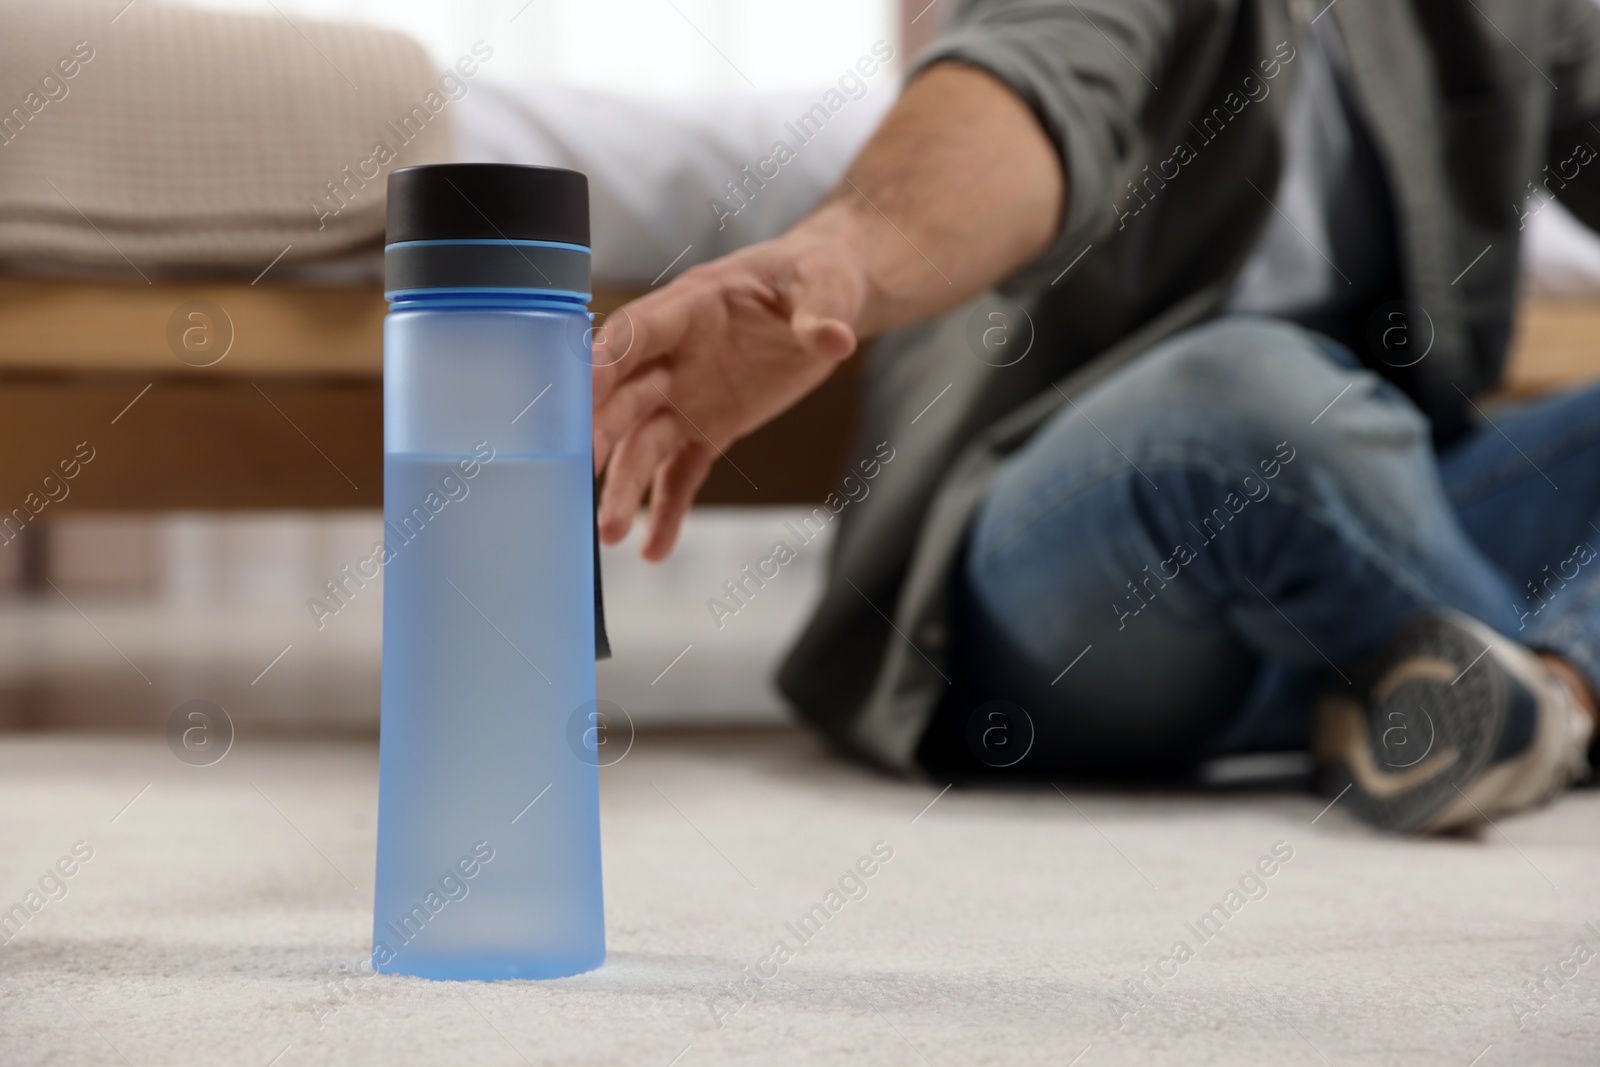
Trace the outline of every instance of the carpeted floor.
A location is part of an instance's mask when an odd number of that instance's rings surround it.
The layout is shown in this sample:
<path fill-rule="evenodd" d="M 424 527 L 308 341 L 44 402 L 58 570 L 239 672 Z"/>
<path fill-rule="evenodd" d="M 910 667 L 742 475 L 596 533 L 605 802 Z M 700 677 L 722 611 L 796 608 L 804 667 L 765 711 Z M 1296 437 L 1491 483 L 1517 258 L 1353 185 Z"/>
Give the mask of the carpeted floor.
<path fill-rule="evenodd" d="M 1313 796 L 1267 792 L 1115 794 L 1087 788 L 972 791 L 893 782 L 828 761 L 803 734 L 778 732 L 642 734 L 626 759 L 602 773 L 609 961 L 600 971 L 561 982 L 479 984 L 341 975 L 369 946 L 375 805 L 376 746 L 240 740 L 224 761 L 204 769 L 179 764 L 161 740 L 14 734 L 0 741 L 0 910 L 22 901 L 42 880 L 51 895 L 0 953 L 0 1063 L 289 1066 L 316 1064 L 624 1064 L 660 1067 L 721 1063 L 1044 1064 L 1593 1064 L 1600 1055 L 1600 966 L 1576 942 L 1600 951 L 1600 792 L 1585 792 L 1474 839 L 1410 841 L 1374 837 Z M 893 855 L 847 897 L 828 894 L 873 847 Z M 805 944 L 787 924 L 833 900 L 842 904 Z M 770 975 L 747 1002 L 733 992 L 748 968 Z M 1542 1006 L 1523 984 L 1545 977 Z M 46 877 L 64 856 L 71 878 Z M 770 963 L 781 938 L 793 957 Z"/>

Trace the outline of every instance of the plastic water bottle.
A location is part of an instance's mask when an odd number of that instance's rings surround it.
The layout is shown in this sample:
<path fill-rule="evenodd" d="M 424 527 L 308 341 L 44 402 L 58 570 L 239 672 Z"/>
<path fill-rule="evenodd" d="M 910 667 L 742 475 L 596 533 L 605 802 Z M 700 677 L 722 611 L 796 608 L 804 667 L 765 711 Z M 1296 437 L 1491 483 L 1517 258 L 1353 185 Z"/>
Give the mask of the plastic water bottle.
<path fill-rule="evenodd" d="M 603 962 L 604 942 L 595 736 L 595 595 L 589 329 L 589 234 L 586 178 L 579 173 L 551 168 L 466 164 L 401 168 L 389 179 L 384 349 L 385 470 L 384 616 L 378 837 L 373 954 L 375 970 L 438 979 L 550 978 L 583 972 Z"/>

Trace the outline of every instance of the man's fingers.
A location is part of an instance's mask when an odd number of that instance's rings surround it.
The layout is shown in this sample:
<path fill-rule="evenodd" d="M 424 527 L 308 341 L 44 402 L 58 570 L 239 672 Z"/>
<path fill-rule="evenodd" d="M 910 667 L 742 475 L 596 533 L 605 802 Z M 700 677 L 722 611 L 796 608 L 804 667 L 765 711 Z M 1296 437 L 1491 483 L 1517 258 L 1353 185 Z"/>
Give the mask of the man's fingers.
<path fill-rule="evenodd" d="M 700 435 L 709 431 L 720 439 L 769 419 L 856 350 L 858 337 L 852 325 L 859 317 L 865 294 L 861 278 L 819 255 L 785 257 L 759 247 L 739 253 L 719 266 L 700 268 L 618 310 L 593 337 L 594 453 L 596 468 L 608 471 L 599 510 L 600 536 L 610 544 L 625 538 L 647 489 L 651 492 L 651 515 L 641 552 L 648 559 L 660 559 L 670 551 L 685 515 L 716 457 L 716 447 Z"/>
<path fill-rule="evenodd" d="M 604 543 L 614 544 L 626 536 L 656 469 L 678 449 L 683 439 L 683 429 L 670 413 L 660 413 L 638 425 L 622 439 L 612 455 L 603 487 L 598 517 L 599 532 Z"/>
<path fill-rule="evenodd" d="M 632 310 L 635 301 L 618 308 L 609 314 L 596 315 L 597 323 L 591 332 L 590 353 L 594 402 L 599 405 L 610 393 L 639 364 L 629 359 L 638 343 L 640 331 Z"/>
<path fill-rule="evenodd" d="M 594 409 L 593 449 L 596 472 L 603 470 L 613 445 L 622 439 L 635 424 L 667 406 L 666 391 L 672 375 L 666 366 L 659 364 L 641 374 L 625 381 L 614 390 L 606 400 Z"/>
<path fill-rule="evenodd" d="M 659 561 L 669 554 L 677 538 L 681 523 L 696 493 L 707 477 L 717 454 L 709 445 L 702 441 L 688 441 L 663 465 L 657 468 L 652 487 L 648 530 L 640 553 L 646 560 Z"/>

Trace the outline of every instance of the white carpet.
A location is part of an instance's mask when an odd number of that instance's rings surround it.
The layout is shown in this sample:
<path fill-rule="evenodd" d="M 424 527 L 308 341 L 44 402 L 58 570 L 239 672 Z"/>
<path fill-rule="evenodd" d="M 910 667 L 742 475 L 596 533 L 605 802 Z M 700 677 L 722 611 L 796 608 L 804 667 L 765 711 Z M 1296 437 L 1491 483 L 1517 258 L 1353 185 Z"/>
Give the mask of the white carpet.
<path fill-rule="evenodd" d="M 1600 950 L 1600 878 L 1600 793 L 1581 793 L 1475 840 L 1407 841 L 1374 837 L 1313 797 L 1281 793 L 1113 794 L 1095 790 L 949 791 L 892 782 L 829 761 L 803 734 L 643 734 L 626 760 L 602 773 L 609 963 L 591 975 L 550 983 L 447 984 L 357 976 L 335 993 L 339 966 L 362 958 L 370 935 L 376 757 L 373 745 L 240 742 L 222 763 L 201 770 L 178 763 L 161 740 L 12 735 L 0 741 L 0 908 L 10 909 L 80 840 L 94 851 L 65 882 L 67 896 L 45 904 L 0 953 L 0 1064 L 212 1065 L 617 1063 L 659 1067 L 721 1063 L 1048 1064 L 1594 1064 L 1600 1028 L 1600 962 L 1573 962 L 1520 1032 L 1510 1003 L 1534 1004 L 1522 985 L 1572 958 L 1575 941 Z M 742 1009 L 726 988 L 767 960 L 795 922 L 880 840 L 894 855 Z M 1294 852 L 1206 944 L 1188 929 L 1279 841 Z M 1129 1012 L 1140 1005 L 1122 988 L 1149 968 L 1172 976 L 1118 1030 L 1113 997 Z M 1168 955 L 1180 939 L 1195 953 L 1181 964 Z"/>

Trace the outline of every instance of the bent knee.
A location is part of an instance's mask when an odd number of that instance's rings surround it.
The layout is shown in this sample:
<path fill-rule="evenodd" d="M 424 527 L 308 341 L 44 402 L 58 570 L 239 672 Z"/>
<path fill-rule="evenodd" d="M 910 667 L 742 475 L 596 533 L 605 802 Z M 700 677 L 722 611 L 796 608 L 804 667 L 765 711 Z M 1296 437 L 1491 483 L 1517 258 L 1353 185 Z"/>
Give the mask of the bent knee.
<path fill-rule="evenodd" d="M 1153 348 L 1136 372 L 1139 381 L 1135 387 L 1148 411 L 1164 412 L 1173 443 L 1227 439 L 1270 451 L 1281 442 L 1315 451 L 1343 448 L 1342 438 L 1375 432 L 1410 443 L 1428 433 L 1425 419 L 1399 392 L 1370 372 L 1342 361 L 1319 337 L 1289 323 L 1263 318 L 1236 315 L 1190 330 Z M 1344 405 L 1335 416 L 1334 405 Z"/>
<path fill-rule="evenodd" d="M 1329 383 L 1347 383 L 1355 372 L 1336 363 L 1311 334 L 1295 326 L 1275 320 L 1232 316 L 1187 332 L 1150 351 L 1145 371 L 1161 398 L 1189 407 L 1201 406 L 1232 415 L 1255 414 L 1277 418 L 1299 414 L 1303 407 L 1307 422 L 1321 406 L 1316 399 Z"/>

